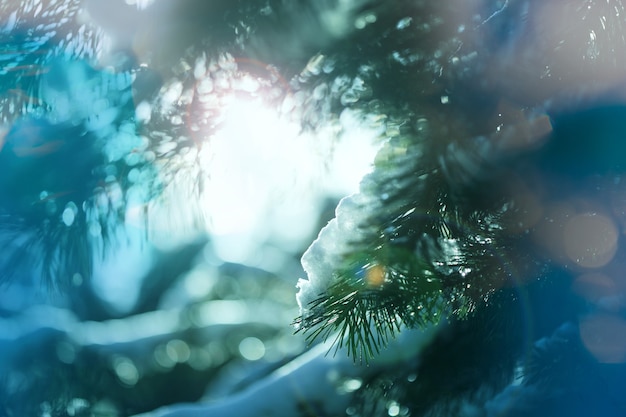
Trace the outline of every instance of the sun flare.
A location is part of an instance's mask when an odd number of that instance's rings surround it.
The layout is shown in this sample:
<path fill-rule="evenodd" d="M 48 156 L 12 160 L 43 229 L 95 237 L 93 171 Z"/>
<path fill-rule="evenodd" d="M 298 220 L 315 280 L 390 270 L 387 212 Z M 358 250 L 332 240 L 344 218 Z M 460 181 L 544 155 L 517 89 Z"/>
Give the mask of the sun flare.
<path fill-rule="evenodd" d="M 167 229 L 160 232 L 151 227 L 157 245 L 170 245 L 180 235 L 184 240 L 189 216 L 183 213 L 193 212 L 206 222 L 206 229 L 220 257 L 228 261 L 243 262 L 262 244 L 269 242 L 280 247 L 299 247 L 312 237 L 325 199 L 337 199 L 357 191 L 361 177 L 371 169 L 380 132 L 363 124 L 357 115 L 347 110 L 326 126 L 317 126 L 313 129 L 302 129 L 301 108 L 297 95 L 274 69 L 268 69 L 257 63 L 248 71 L 249 61 L 240 62 L 227 54 L 214 62 L 202 57 L 193 66 L 194 85 L 188 87 L 179 82 L 164 87 L 159 112 L 167 116 L 175 106 L 186 106 L 187 119 L 175 122 L 182 126 L 197 146 L 186 154 L 187 159 L 182 170 L 170 169 L 174 181 L 168 184 L 163 207 L 155 207 L 160 213 L 155 226 Z M 188 195 L 193 182 L 202 184 L 197 194 Z M 183 225 L 170 227 L 161 225 Z"/>

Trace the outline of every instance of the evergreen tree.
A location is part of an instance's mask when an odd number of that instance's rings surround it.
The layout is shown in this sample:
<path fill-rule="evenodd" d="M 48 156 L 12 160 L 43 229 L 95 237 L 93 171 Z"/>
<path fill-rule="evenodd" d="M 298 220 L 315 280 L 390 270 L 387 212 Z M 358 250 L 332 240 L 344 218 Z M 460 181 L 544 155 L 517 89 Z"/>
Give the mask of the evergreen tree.
<path fill-rule="evenodd" d="M 96 257 L 123 239 L 130 208 L 137 207 L 142 221 L 148 222 L 157 203 L 176 203 L 167 190 L 185 188 L 191 202 L 203 192 L 203 167 L 197 162 L 206 145 L 195 135 L 219 129 L 224 91 L 244 92 L 243 75 L 254 74 L 261 93 L 277 106 L 286 99 L 295 100 L 305 131 L 334 126 L 348 113 L 381 132 L 380 150 L 358 193 L 344 199 L 301 260 L 308 278 L 298 281 L 300 314 L 294 324 L 311 342 L 328 341 L 277 373 L 268 364 L 258 385 L 243 381 L 221 404 L 166 408 L 160 415 L 181 416 L 245 413 L 372 416 L 624 415 L 626 406 L 621 398 L 626 352 L 622 270 L 624 135 L 623 71 L 626 64 L 623 2 L 510 0 L 265 1 L 155 1 L 144 9 L 122 1 L 37 0 L 0 2 L 0 115 L 6 128 L 0 139 L 0 279 L 39 287 L 38 277 L 66 292 L 73 319 L 60 317 L 54 327 L 45 316 L 31 319 L 35 331 L 6 329 L 0 348 L 10 360 L 1 364 L 0 415 L 85 415 L 99 411 L 126 415 L 201 396 L 203 378 L 215 384 L 218 370 L 242 359 L 233 347 L 250 331 L 256 340 L 273 340 L 282 334 L 275 322 L 250 317 L 219 334 L 220 323 L 201 321 L 203 307 L 226 306 L 239 293 L 223 279 L 200 303 L 183 306 L 185 322 L 160 335 L 97 339 L 90 320 L 165 318 L 158 311 L 207 243 L 202 239 L 164 257 L 171 269 L 158 264 L 144 282 L 143 295 L 126 314 L 112 314 L 90 282 Z M 258 301 L 261 286 L 284 292 L 284 282 L 273 274 L 224 263 L 210 271 L 220 276 L 249 277 L 250 303 Z M 193 341 L 204 344 L 209 337 L 216 363 L 192 367 Z M 1 312 L 8 324 L 21 315 L 18 308 Z M 193 393 L 169 389 L 191 379 Z M 184 215 L 199 223 L 201 214 L 193 206 Z M 100 56 L 108 32 L 112 46 L 106 57 Z M 282 408 L 267 401 L 287 392 Z M 279 317 L 282 306 L 274 301 L 271 314 Z M 83 13 L 92 13 L 93 21 L 86 25 Z"/>
<path fill-rule="evenodd" d="M 361 110 L 365 122 L 372 119 L 383 122 L 387 138 L 376 160 L 373 173 L 364 178 L 359 193 L 340 202 L 335 216 L 302 258 L 309 278 L 299 282 L 302 314 L 295 324 L 312 338 L 332 338 L 359 361 L 377 355 L 404 326 L 421 329 L 445 319 L 450 325 L 406 372 L 382 373 L 366 382 L 354 409 L 361 416 L 401 410 L 408 415 L 500 415 L 506 407 L 512 415 L 584 415 L 572 403 L 579 404 L 580 381 L 570 381 L 554 392 L 543 383 L 559 372 L 546 359 L 566 345 L 575 352 L 561 352 L 555 362 L 576 364 L 606 383 L 606 373 L 588 368 L 587 355 L 578 343 L 588 343 L 578 330 L 577 314 L 596 314 L 570 290 L 582 272 L 605 266 L 621 249 L 612 248 L 606 260 L 589 260 L 602 252 L 593 236 L 569 235 L 577 219 L 604 216 L 611 181 L 620 181 L 624 165 L 622 102 L 610 89 L 624 66 L 623 56 L 612 52 L 623 47 L 623 40 L 613 36 L 622 32 L 621 3 L 612 9 L 598 2 L 580 2 L 546 18 L 551 6 L 534 2 L 390 2 L 393 6 L 364 16 L 361 30 L 320 57 L 320 67 L 330 61 L 335 72 L 329 77 L 321 71 L 305 81 L 315 88 L 325 88 L 330 94 L 313 105 L 339 112 L 346 107 Z M 585 396 L 607 415 L 618 415 L 624 411 L 613 398 L 587 386 Z M 515 372 L 523 373 L 522 387 L 511 387 Z M 593 16 L 602 16 L 607 26 L 596 28 Z M 560 239 L 583 239 L 576 244 L 553 241 Z M 598 31 L 599 38 L 586 39 L 583 35 Z M 532 392 L 533 401 L 523 404 L 525 394 Z M 541 306 L 548 301 L 553 309 L 548 312 Z M 620 221 L 611 213 L 609 223 Z M 569 205 L 565 214 L 559 204 Z M 519 403 L 510 392 L 521 395 Z"/>

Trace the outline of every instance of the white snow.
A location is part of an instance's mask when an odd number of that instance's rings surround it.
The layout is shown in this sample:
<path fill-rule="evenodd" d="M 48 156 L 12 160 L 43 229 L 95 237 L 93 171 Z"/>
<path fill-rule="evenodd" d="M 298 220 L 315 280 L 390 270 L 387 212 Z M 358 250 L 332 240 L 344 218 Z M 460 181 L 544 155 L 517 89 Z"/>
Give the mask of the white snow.
<path fill-rule="evenodd" d="M 350 402 L 350 388 L 356 380 L 363 381 L 383 369 L 387 372 L 394 368 L 401 369 L 409 362 L 419 357 L 421 351 L 428 345 L 439 330 L 439 325 L 425 330 L 404 330 L 381 354 L 367 365 L 355 364 L 342 349 L 335 356 L 327 355 L 331 342 L 321 344 L 282 367 L 247 390 L 216 403 L 204 404 L 175 405 L 135 417 L 201 417 L 224 416 L 253 417 L 261 416 L 290 417 L 301 415 L 302 406 L 309 407 L 309 411 L 318 415 L 343 415 Z"/>
<path fill-rule="evenodd" d="M 366 194 L 360 193 L 342 199 L 336 209 L 336 217 L 329 222 L 320 232 L 317 238 L 302 256 L 302 265 L 309 279 L 300 279 L 297 284 L 299 290 L 296 297 L 302 314 L 306 312 L 308 304 L 323 294 L 336 279 L 335 271 L 342 261 L 343 257 L 350 248 L 349 243 L 362 238 L 363 232 L 358 226 L 364 221 L 367 215 L 366 207 L 371 208 L 374 202 L 367 202 Z"/>

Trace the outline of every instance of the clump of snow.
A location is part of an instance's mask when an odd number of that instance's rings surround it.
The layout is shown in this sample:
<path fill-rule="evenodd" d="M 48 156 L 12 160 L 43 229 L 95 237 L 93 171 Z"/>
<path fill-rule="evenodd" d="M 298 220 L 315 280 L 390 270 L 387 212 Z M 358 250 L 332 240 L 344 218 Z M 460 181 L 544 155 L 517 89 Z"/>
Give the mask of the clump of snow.
<path fill-rule="evenodd" d="M 300 309 L 301 314 L 305 315 L 311 302 L 320 297 L 337 279 L 336 271 L 341 264 L 343 257 L 350 248 L 350 243 L 361 239 L 364 232 L 359 226 L 365 219 L 368 213 L 363 208 L 372 206 L 372 202 L 366 202 L 367 198 L 365 194 L 361 193 L 346 197 L 340 201 L 336 209 L 335 216 L 320 232 L 317 238 L 310 246 L 302 257 L 301 262 L 308 279 L 299 279 L 297 285 L 299 290 L 296 296 Z"/>

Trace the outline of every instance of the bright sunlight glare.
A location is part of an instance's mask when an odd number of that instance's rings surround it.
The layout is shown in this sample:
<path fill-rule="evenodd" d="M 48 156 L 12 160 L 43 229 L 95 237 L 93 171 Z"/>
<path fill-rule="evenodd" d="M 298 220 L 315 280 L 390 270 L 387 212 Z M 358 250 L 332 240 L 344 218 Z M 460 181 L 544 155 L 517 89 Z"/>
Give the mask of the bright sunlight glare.
<path fill-rule="evenodd" d="M 295 254 L 305 249 L 317 235 L 322 211 L 342 197 L 357 192 L 360 180 L 370 169 L 380 142 L 381 128 L 369 125 L 354 111 L 345 108 L 338 119 L 325 126 L 317 126 L 314 133 L 302 130 L 298 97 L 288 91 L 288 84 L 272 70 L 269 77 L 262 78 L 241 70 L 236 59 L 228 54 L 213 60 L 202 55 L 191 67 L 196 84 L 189 89 L 180 80 L 174 80 L 163 86 L 158 103 L 142 103 L 138 110 L 142 121 L 148 124 L 169 114 L 180 102 L 189 107 L 188 97 L 196 97 L 197 111 L 189 111 L 190 117 L 180 120 L 199 144 L 198 153 L 191 152 L 174 156 L 185 160 L 180 169 L 172 168 L 173 179 L 163 191 L 163 195 L 148 207 L 130 204 L 127 214 L 127 228 L 131 238 L 128 246 L 120 250 L 125 256 L 113 256 L 116 262 L 105 261 L 98 269 L 102 272 L 95 279 L 101 294 L 122 310 L 129 307 L 115 302 L 138 292 L 140 281 L 131 279 L 139 271 L 145 272 L 150 265 L 146 262 L 135 265 L 133 259 L 146 259 L 134 254 L 147 252 L 140 242 L 147 234 L 151 246 L 160 250 L 171 249 L 193 237 L 195 233 L 205 231 L 209 234 L 212 248 L 221 260 L 269 269 L 281 264 L 284 254 Z M 149 223 L 143 217 L 146 209 L 150 212 Z M 200 182 L 199 193 L 192 191 Z M 262 63 L 254 63 L 256 68 L 263 67 Z"/>
<path fill-rule="evenodd" d="M 212 139 L 209 148 L 211 155 L 209 163 L 210 180 L 205 193 L 207 211 L 210 215 L 210 232 L 219 235 L 244 232 L 255 227 L 259 216 L 272 202 L 285 197 L 284 193 L 301 177 L 314 173 L 313 158 L 307 154 L 301 138 L 298 137 L 298 126 L 281 119 L 277 113 L 264 106 L 260 99 L 252 100 L 234 98 L 226 110 L 223 126 L 217 135 Z"/>
<path fill-rule="evenodd" d="M 221 127 L 206 148 L 208 155 L 204 159 L 208 165 L 209 178 L 204 195 L 204 205 L 217 252 L 225 260 L 243 263 L 258 244 L 269 241 L 279 245 L 301 245 L 304 239 L 314 234 L 324 197 L 341 197 L 357 191 L 360 178 L 369 171 L 375 152 L 375 131 L 359 128 L 355 118 L 342 117 L 344 135 L 338 139 L 336 132 L 302 133 L 299 124 L 268 104 L 260 97 L 233 96 L 227 102 Z"/>

